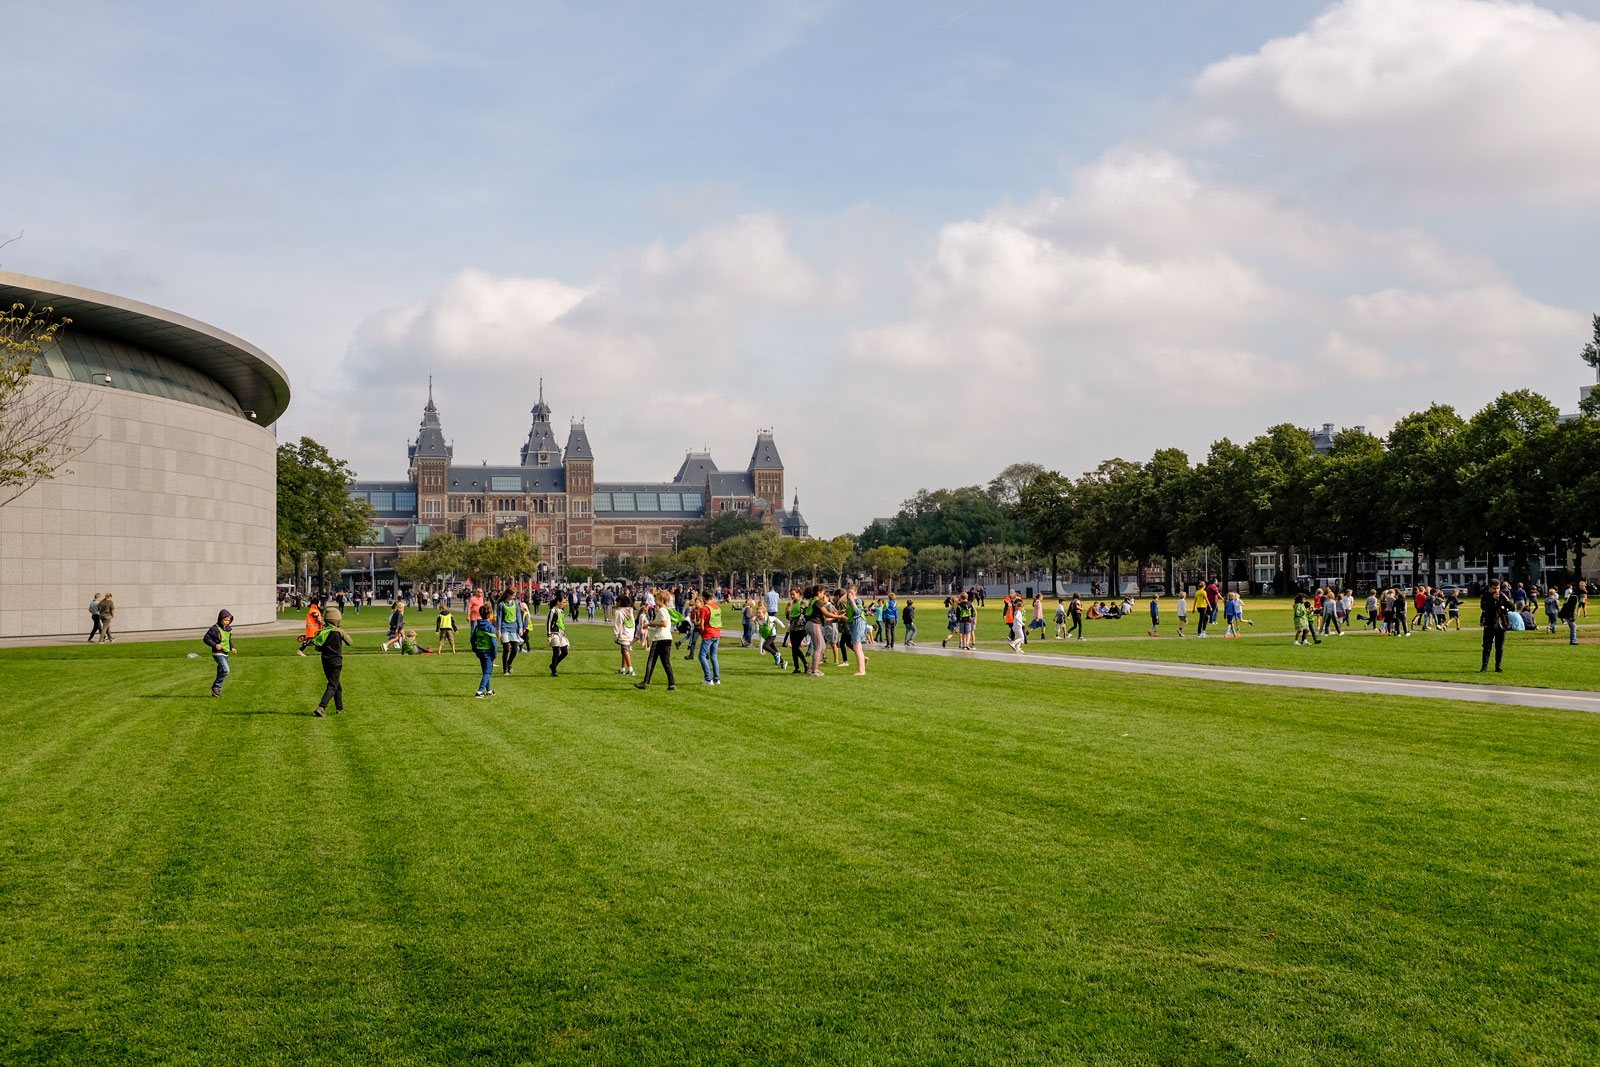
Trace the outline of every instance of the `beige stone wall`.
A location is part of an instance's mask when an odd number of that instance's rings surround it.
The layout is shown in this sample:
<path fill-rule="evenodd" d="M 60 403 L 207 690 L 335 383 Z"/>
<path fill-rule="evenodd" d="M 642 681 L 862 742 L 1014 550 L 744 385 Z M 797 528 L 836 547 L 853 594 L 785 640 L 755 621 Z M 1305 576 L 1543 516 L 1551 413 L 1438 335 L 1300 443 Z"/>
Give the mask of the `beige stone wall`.
<path fill-rule="evenodd" d="M 86 391 L 95 403 L 84 440 L 99 438 L 66 464 L 73 473 L 36 486 L 0 510 L 0 636 L 89 633 L 88 605 L 94 592 L 115 594 L 117 631 L 191 629 L 197 638 L 225 607 L 243 624 L 269 622 L 275 614 L 276 438 L 270 431 L 239 417 L 177 401 L 83 383 L 38 378 L 26 387 Z"/>

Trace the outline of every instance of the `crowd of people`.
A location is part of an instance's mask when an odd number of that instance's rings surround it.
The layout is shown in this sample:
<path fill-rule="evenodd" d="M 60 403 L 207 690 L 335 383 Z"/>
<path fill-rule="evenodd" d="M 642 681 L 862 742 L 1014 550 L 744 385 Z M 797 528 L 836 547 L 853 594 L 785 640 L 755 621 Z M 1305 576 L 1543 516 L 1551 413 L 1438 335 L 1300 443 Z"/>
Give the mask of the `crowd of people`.
<path fill-rule="evenodd" d="M 720 686 L 724 632 L 737 627 L 739 646 L 771 659 L 775 669 L 821 677 L 824 665 L 866 675 L 869 646 L 917 648 L 917 603 L 909 598 L 864 596 L 854 584 L 832 590 L 816 585 L 737 596 L 728 588 L 703 591 L 681 587 L 515 587 L 489 593 L 469 587 L 447 592 L 419 592 L 413 600 L 394 600 L 380 651 L 422 656 L 457 653 L 458 631 L 481 666 L 475 697 L 492 697 L 496 664 L 502 677 L 513 676 L 518 655 L 532 648 L 540 613 L 550 676 L 557 677 L 570 650 L 569 623 L 583 618 L 608 624 L 621 661 L 615 673 L 646 690 L 659 669 L 669 691 L 677 688 L 674 657 L 699 664 L 703 686 Z M 1371 590 L 1358 614 L 1354 594 L 1323 587 L 1293 598 L 1294 644 L 1319 644 L 1324 636 L 1343 636 L 1355 621 L 1388 636 L 1408 637 L 1416 630 L 1460 628 L 1461 590 L 1420 588 L 1408 596 L 1395 589 Z M 326 683 L 314 716 L 343 712 L 342 670 L 344 649 L 355 644 L 342 625 L 346 607 L 361 611 L 362 593 L 343 593 L 309 599 L 297 655 L 318 654 Z M 1534 628 L 1541 590 L 1494 580 L 1482 594 L 1483 668 L 1501 670 L 1505 633 Z M 1255 623 L 1246 616 L 1243 597 L 1210 581 L 1175 597 L 1176 636 L 1185 637 L 1192 620 L 1197 638 L 1207 638 L 1220 617 L 1228 639 Z M 1134 595 L 1089 603 L 1075 594 L 1055 599 L 1053 635 L 1058 640 L 1085 640 L 1084 621 L 1124 619 L 1139 613 Z M 1026 598 L 1013 589 L 1001 599 L 1006 644 L 1019 655 L 1033 638 L 1044 639 L 1051 628 L 1042 592 Z M 945 596 L 946 632 L 940 647 L 976 651 L 981 588 Z M 1565 623 L 1571 643 L 1577 644 L 1577 620 L 1587 615 L 1587 586 L 1581 581 L 1559 593 L 1554 587 L 1542 591 L 1549 633 Z M 220 696 L 235 652 L 231 613 L 223 611 L 203 639 L 217 664 L 211 695 Z M 115 604 L 109 594 L 93 598 L 91 639 L 110 640 Z M 432 647 L 407 622 L 406 611 L 431 609 Z M 1149 636 L 1161 635 L 1161 598 L 1148 596 Z M 635 667 L 634 650 L 646 653 L 642 678 Z"/>

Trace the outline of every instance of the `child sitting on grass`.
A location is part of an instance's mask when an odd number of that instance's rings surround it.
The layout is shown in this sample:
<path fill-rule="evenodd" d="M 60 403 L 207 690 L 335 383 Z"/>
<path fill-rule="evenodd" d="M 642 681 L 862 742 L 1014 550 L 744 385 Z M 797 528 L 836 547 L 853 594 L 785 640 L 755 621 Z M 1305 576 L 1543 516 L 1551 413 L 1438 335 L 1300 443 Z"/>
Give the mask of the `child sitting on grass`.
<path fill-rule="evenodd" d="M 402 629 L 401 646 L 402 655 L 429 655 L 434 654 L 434 650 L 419 644 L 415 629 Z"/>

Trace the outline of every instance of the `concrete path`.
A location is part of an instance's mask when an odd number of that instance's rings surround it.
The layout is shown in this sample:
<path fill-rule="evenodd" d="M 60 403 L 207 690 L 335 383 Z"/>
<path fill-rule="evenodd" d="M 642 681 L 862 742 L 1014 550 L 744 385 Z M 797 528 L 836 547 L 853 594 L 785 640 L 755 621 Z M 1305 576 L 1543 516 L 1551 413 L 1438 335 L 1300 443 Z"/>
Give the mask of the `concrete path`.
<path fill-rule="evenodd" d="M 1460 683 L 1339 674 L 1080 656 L 1033 654 L 980 650 L 968 652 L 938 647 L 919 647 L 906 651 L 915 654 L 1032 664 L 1064 668 L 1332 691 L 1337 692 L 1437 698 L 1483 703 L 1574 710 L 1600 714 L 1600 692 L 1591 692 L 1485 684 Z"/>

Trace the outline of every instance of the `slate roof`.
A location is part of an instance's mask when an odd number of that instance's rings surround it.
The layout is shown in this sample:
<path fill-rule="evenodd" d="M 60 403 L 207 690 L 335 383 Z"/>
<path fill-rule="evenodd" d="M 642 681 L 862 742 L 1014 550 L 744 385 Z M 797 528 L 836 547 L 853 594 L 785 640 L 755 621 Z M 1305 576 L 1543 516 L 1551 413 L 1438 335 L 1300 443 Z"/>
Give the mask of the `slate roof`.
<path fill-rule="evenodd" d="M 769 431 L 759 431 L 747 470 L 762 470 L 783 469 L 783 463 L 776 449 L 773 434 Z"/>
<path fill-rule="evenodd" d="M 408 458 L 413 462 L 418 458 L 450 458 L 453 450 L 446 442 L 443 434 L 438 410 L 433 400 L 431 378 L 430 376 L 428 398 L 420 425 L 418 438 L 408 451 Z"/>
<path fill-rule="evenodd" d="M 559 467 L 547 468 L 519 466 L 473 466 L 451 465 L 447 475 L 448 491 L 454 493 L 506 492 L 511 493 L 559 493 L 565 491 L 564 471 Z M 519 489 L 493 489 L 491 478 L 516 478 L 521 485 Z"/>
<path fill-rule="evenodd" d="M 709 452 L 699 452 L 691 451 L 686 454 L 685 459 L 673 479 L 674 483 L 702 486 L 707 484 L 710 475 L 718 471 L 716 465 Z"/>
<path fill-rule="evenodd" d="M 719 472 L 710 475 L 710 492 L 713 497 L 750 496 L 755 493 L 753 475 L 749 471 L 733 472 Z"/>
<path fill-rule="evenodd" d="M 565 450 L 566 461 L 579 460 L 587 460 L 592 461 L 594 457 L 586 432 L 584 424 L 580 422 L 574 422 L 571 427 Z"/>

